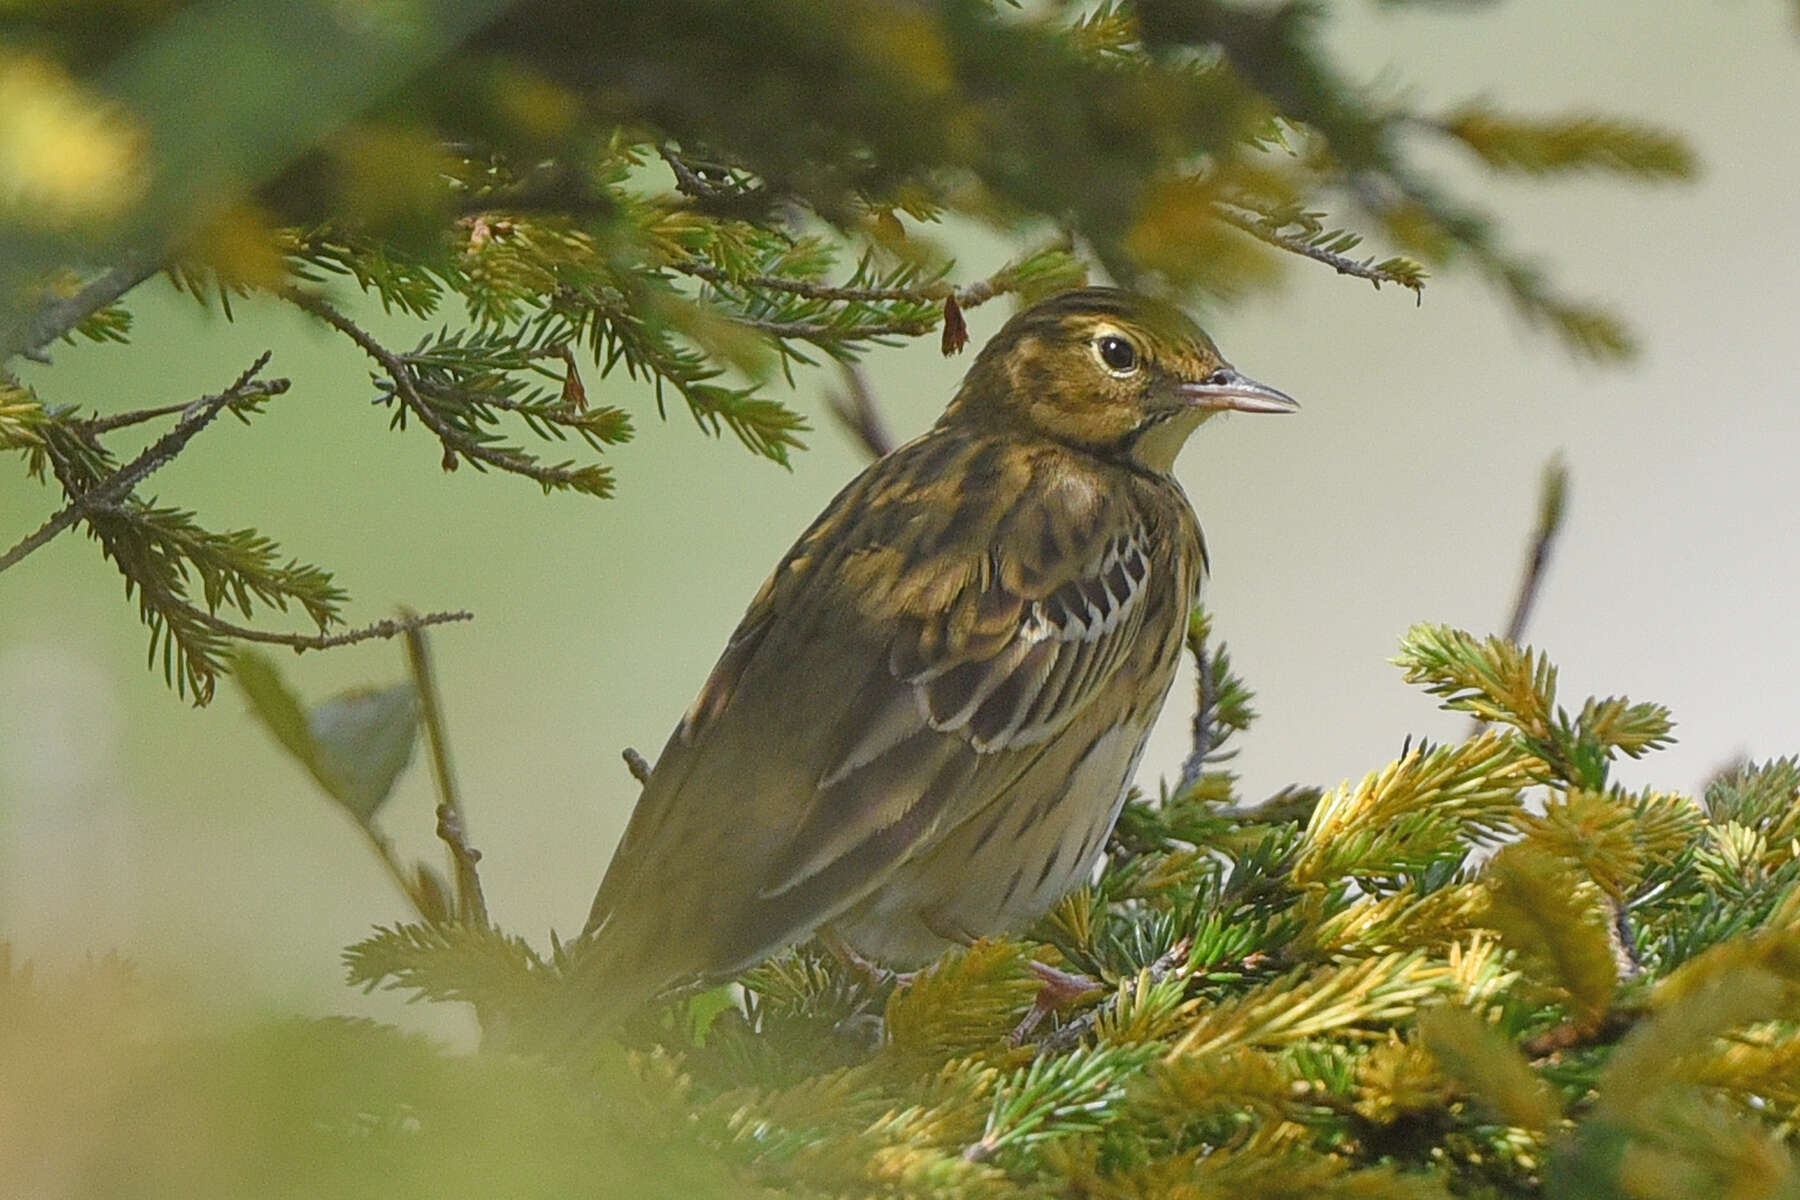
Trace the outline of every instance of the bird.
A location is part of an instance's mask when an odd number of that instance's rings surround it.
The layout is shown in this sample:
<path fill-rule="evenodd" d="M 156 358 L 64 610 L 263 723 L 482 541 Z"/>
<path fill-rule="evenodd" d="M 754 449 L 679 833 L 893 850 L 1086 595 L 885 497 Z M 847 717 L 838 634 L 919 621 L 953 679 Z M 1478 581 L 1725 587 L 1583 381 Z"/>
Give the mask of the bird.
<path fill-rule="evenodd" d="M 915 966 L 960 943 L 1025 927 L 1091 874 L 1118 817 L 1153 724 L 1169 693 L 1208 558 L 1198 520 L 1172 471 L 1178 451 L 1202 422 L 1219 412 L 1286 413 L 1299 407 L 1290 396 L 1237 372 L 1189 316 L 1165 301 L 1107 286 L 1060 292 L 1014 314 L 975 358 L 943 415 L 926 433 L 877 460 L 841 490 L 772 570 L 651 770 L 594 900 L 579 946 L 602 1016 L 618 1019 L 658 996 L 725 980 L 813 934 L 864 963 Z"/>

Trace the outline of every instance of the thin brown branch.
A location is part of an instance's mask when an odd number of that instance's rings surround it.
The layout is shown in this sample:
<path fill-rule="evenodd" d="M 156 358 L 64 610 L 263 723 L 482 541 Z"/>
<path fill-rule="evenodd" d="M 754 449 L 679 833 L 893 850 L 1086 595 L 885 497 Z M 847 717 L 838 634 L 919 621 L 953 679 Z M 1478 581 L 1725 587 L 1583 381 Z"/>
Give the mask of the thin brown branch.
<path fill-rule="evenodd" d="M 697 207 L 716 215 L 753 219 L 765 213 L 776 201 L 776 195 L 766 186 L 720 186 L 699 173 L 666 144 L 657 146 L 657 152 L 674 173 L 677 191 L 696 202 Z"/>
<path fill-rule="evenodd" d="M 1176 790 L 1178 794 L 1186 791 L 1194 785 L 1205 772 L 1214 748 L 1213 723 L 1217 708 L 1216 682 L 1211 658 L 1204 643 L 1193 646 L 1193 652 L 1197 673 L 1197 705 L 1191 724 L 1191 750 L 1182 767 Z"/>
<path fill-rule="evenodd" d="M 488 915 L 477 867 L 481 855 L 468 842 L 465 816 L 450 761 L 445 718 L 427 642 L 422 629 L 416 626 L 406 631 L 407 654 L 433 765 L 433 775 L 440 798 L 437 814 L 437 833 L 447 846 L 456 883 L 458 919 L 477 927 L 488 925 Z"/>
<path fill-rule="evenodd" d="M 1523 639 L 1565 516 L 1568 486 L 1568 470 L 1559 455 L 1546 462 L 1540 484 L 1537 523 L 1505 635 L 1507 640 L 1517 644 Z"/>
<path fill-rule="evenodd" d="M 864 373 L 856 365 L 845 363 L 843 367 L 845 386 L 843 390 L 831 389 L 826 392 L 826 401 L 833 415 L 856 439 L 871 459 L 879 459 L 894 450 L 895 441 L 888 429 Z"/>
<path fill-rule="evenodd" d="M 287 391 L 288 379 L 257 380 L 272 355 L 266 350 L 225 391 L 161 411 L 158 415 L 183 414 L 175 426 L 128 463 L 85 491 L 74 492 L 65 487 L 69 503 L 33 532 L 0 556 L 0 572 L 5 571 L 84 517 L 98 511 L 107 510 L 128 495 L 137 484 L 174 459 L 194 436 L 212 422 L 222 410 L 250 395 L 275 396 Z M 91 422 L 80 422 L 80 432 L 91 437 L 95 431 Z"/>
<path fill-rule="evenodd" d="M 917 337 L 937 327 L 938 318 L 934 316 L 925 319 L 876 322 L 858 325 L 838 325 L 827 322 L 793 322 L 771 321 L 740 317 L 736 319 L 748 328 L 779 338 L 807 341 L 820 345 L 898 336 Z"/>
<path fill-rule="evenodd" d="M 1539 492 L 1537 521 L 1504 636 L 1515 645 L 1522 643 L 1566 514 L 1568 471 L 1560 456 L 1554 456 L 1546 463 L 1542 473 Z M 1478 718 L 1471 723 L 1469 736 L 1476 736 L 1488 724 Z"/>
<path fill-rule="evenodd" d="M 190 612 L 199 621 L 215 631 L 239 640 L 264 644 L 285 646 L 299 652 L 330 649 L 371 640 L 393 638 L 427 626 L 472 620 L 475 614 L 465 610 L 411 614 L 401 619 L 386 619 L 353 629 L 333 633 L 312 635 L 266 631 L 245 627 L 185 604 L 176 603 Z"/>
<path fill-rule="evenodd" d="M 81 518 L 84 514 L 84 509 L 72 504 L 60 510 L 47 520 L 36 530 L 21 540 L 0 556 L 0 572 L 4 571 L 47 543 Z"/>
<path fill-rule="evenodd" d="M 165 417 L 183 413 L 194 407 L 196 402 L 184 402 L 130 411 L 111 415 L 82 418 L 77 422 L 84 433 L 95 436 Z M 240 389 L 227 401 L 226 408 L 232 408 L 238 403 L 283 394 L 291 384 L 286 378 L 267 381 L 255 381 Z"/>

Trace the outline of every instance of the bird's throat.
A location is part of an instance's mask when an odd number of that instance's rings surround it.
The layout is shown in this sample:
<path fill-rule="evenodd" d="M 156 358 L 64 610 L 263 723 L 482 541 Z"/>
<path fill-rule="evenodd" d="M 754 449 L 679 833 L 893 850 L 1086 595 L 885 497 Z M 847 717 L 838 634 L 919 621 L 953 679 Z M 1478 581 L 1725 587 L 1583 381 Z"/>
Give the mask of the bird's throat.
<path fill-rule="evenodd" d="M 1147 425 L 1134 437 L 1129 450 L 1130 456 L 1143 468 L 1160 473 L 1170 472 L 1180 451 L 1195 430 L 1210 413 L 1202 409 L 1192 408 L 1182 410 Z"/>

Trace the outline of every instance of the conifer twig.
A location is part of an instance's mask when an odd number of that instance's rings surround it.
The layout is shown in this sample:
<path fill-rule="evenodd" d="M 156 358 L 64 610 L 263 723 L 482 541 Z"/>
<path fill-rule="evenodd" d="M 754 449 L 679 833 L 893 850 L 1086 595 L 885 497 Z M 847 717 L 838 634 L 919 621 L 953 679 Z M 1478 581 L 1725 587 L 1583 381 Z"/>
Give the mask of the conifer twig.
<path fill-rule="evenodd" d="M 1212 210 L 1217 219 L 1267 244 L 1329 266 L 1339 274 L 1367 280 L 1377 285 L 1392 283 L 1421 294 L 1423 285 L 1420 278 L 1403 275 L 1372 261 L 1357 260 L 1306 240 L 1271 229 L 1267 223 L 1247 214 L 1236 207 L 1215 203 Z"/>
<path fill-rule="evenodd" d="M 737 321 L 746 327 L 774 337 L 819 343 L 853 341 L 899 336 L 916 337 L 935 329 L 939 320 L 935 316 L 909 320 L 903 319 L 856 325 L 842 325 L 818 321 L 779 321 L 740 317 Z"/>
<path fill-rule="evenodd" d="M 724 269 L 700 259 L 692 258 L 672 265 L 676 271 L 716 284 L 726 284 L 761 290 L 778 291 L 807 299 L 853 303 L 876 303 L 902 301 L 926 303 L 952 298 L 964 309 L 976 307 L 1011 289 L 1004 282 L 1005 268 L 995 274 L 960 288 L 941 281 L 917 286 L 845 286 L 764 274 L 735 278 Z"/>
<path fill-rule="evenodd" d="M 701 175 L 666 144 L 657 145 L 657 152 L 675 175 L 677 191 L 713 211 L 740 214 L 759 212 L 771 204 L 774 198 L 767 186 L 762 184 L 737 188 L 719 186 Z"/>
<path fill-rule="evenodd" d="M 191 401 L 157 406 L 114 414 L 80 419 L 78 423 L 82 431 L 90 435 L 99 435 L 164 417 L 182 414 L 193 408 L 196 402 Z M 232 389 L 236 394 L 227 401 L 225 408 L 230 409 L 237 403 L 271 397 L 285 392 L 291 384 L 286 378 L 266 381 L 254 381 L 244 387 Z"/>
<path fill-rule="evenodd" d="M 253 394 L 272 396 L 285 392 L 290 385 L 287 379 L 261 380 L 257 378 L 273 354 L 265 350 L 226 390 L 168 410 L 145 410 L 153 415 L 183 414 L 177 424 L 129 462 L 89 489 L 70 488 L 71 480 L 61 479 L 70 498 L 66 506 L 0 557 L 0 573 L 9 568 L 84 517 L 98 511 L 108 511 L 146 477 L 167 464 L 225 408 Z M 113 427 L 84 423 L 83 432 L 90 434 Z"/>
<path fill-rule="evenodd" d="M 807 299 L 856 303 L 877 303 L 899 301 L 925 301 L 940 298 L 932 294 L 935 290 L 948 294 L 949 288 L 897 286 L 841 286 L 809 280 L 762 274 L 736 278 L 722 268 L 698 258 L 691 258 L 672 265 L 674 270 L 710 283 L 781 292 Z"/>
<path fill-rule="evenodd" d="M 459 457 L 532 479 L 547 488 L 579 486 L 580 471 L 542 464 L 524 455 L 494 448 L 460 432 L 440 417 L 421 395 L 415 377 L 404 357 L 391 351 L 323 298 L 293 286 L 278 289 L 277 295 L 323 321 L 355 343 L 378 364 L 394 385 L 396 397 L 443 443 L 446 469 L 453 469 Z"/>

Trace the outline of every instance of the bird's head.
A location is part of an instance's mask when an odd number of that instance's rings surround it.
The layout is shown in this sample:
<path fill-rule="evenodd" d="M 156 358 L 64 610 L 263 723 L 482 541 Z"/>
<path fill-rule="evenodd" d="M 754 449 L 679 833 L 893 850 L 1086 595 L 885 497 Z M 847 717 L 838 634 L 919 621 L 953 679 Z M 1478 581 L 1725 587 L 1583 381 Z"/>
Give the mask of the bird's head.
<path fill-rule="evenodd" d="M 1157 300 L 1114 288 L 1092 287 L 1063 292 L 1013 316 L 977 357 L 943 421 L 989 425 L 1033 434 L 1166 473 L 1185 440 L 1206 417 L 1220 411 L 1291 412 L 1299 404 L 1280 391 L 1243 376 L 1224 360 L 1210 338 L 1177 308 Z"/>

